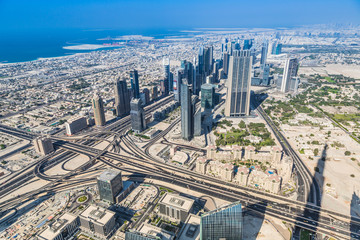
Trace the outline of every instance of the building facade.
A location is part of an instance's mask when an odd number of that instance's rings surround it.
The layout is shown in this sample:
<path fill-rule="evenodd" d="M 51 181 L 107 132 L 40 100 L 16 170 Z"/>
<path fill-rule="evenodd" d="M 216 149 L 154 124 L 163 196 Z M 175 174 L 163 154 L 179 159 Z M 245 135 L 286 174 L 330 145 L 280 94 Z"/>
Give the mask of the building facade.
<path fill-rule="evenodd" d="M 114 85 L 115 99 L 115 104 L 116 114 L 118 117 L 127 115 L 130 111 L 130 93 L 127 87 L 127 84 L 125 79 L 121 80 L 119 79 L 117 79 Z"/>
<path fill-rule="evenodd" d="M 86 128 L 87 126 L 87 122 L 86 118 L 81 116 L 77 116 L 77 117 L 70 118 L 65 124 L 66 133 L 69 137 L 70 136 Z"/>
<path fill-rule="evenodd" d="M 90 205 L 87 209 L 86 209 L 79 215 L 81 228 L 86 232 L 89 232 L 97 237 L 104 239 L 105 239 L 109 238 L 114 231 L 116 226 L 115 217 L 115 212 L 113 212 L 104 208 Z"/>
<path fill-rule="evenodd" d="M 226 206 L 206 213 L 201 216 L 200 231 L 200 240 L 218 240 L 222 239 L 231 240 L 242 240 L 243 230 L 243 224 L 242 207 L 240 201 Z"/>
<path fill-rule="evenodd" d="M 131 108 L 130 114 L 131 116 L 131 120 L 132 130 L 136 132 L 137 133 L 139 133 L 145 130 L 146 129 L 145 114 L 143 108 L 141 99 L 139 99 L 133 98 L 130 104 Z"/>
<path fill-rule="evenodd" d="M 116 203 L 115 198 L 120 192 L 123 188 L 123 184 L 121 174 L 121 172 L 117 170 L 109 169 L 107 170 L 106 170 L 98 176 L 97 181 L 99 191 L 100 199 L 103 200 L 107 201 L 111 203 Z"/>
<path fill-rule="evenodd" d="M 106 124 L 104 108 L 104 104 L 102 98 L 98 95 L 100 94 L 95 94 L 92 100 L 92 104 L 94 113 L 95 123 L 98 126 L 103 126 Z"/>
<path fill-rule="evenodd" d="M 140 98 L 140 89 L 139 82 L 138 71 L 136 70 L 132 70 L 131 72 L 130 70 L 130 74 L 131 88 L 133 93 L 133 97 L 136 98 Z"/>
<path fill-rule="evenodd" d="M 201 87 L 201 107 L 205 109 L 210 109 L 214 108 L 215 104 L 215 89 L 213 85 L 211 84 L 203 84 Z"/>
<path fill-rule="evenodd" d="M 33 142 L 35 149 L 36 152 L 43 155 L 46 155 L 54 151 L 53 143 L 52 142 L 50 138 L 46 137 L 39 137 L 35 139 L 34 138 Z"/>
<path fill-rule="evenodd" d="M 285 63 L 283 74 L 283 77 L 281 83 L 281 87 L 280 91 L 284 93 L 286 93 L 290 91 L 291 81 L 291 79 L 297 76 L 298 69 L 299 65 L 298 59 L 294 58 L 288 58 Z"/>
<path fill-rule="evenodd" d="M 183 222 L 187 219 L 188 216 L 191 212 L 193 208 L 194 200 L 181 196 L 173 194 L 167 193 L 162 197 L 162 198 L 159 203 L 159 214 L 163 219 L 174 222 L 178 223 Z"/>
<path fill-rule="evenodd" d="M 234 51 L 234 55 L 230 57 L 230 61 L 228 78 L 227 83 L 227 95 L 225 109 L 225 116 L 230 117 L 237 117 L 242 116 L 249 115 L 250 111 L 250 95 L 251 79 L 252 57 L 250 54 L 250 51 L 246 50 L 247 51 Z"/>

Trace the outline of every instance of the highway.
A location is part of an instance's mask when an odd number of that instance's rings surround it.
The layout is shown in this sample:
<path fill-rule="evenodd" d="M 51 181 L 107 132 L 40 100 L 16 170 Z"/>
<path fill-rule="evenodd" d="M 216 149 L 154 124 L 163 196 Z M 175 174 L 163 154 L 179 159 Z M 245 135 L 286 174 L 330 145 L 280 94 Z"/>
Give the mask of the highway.
<path fill-rule="evenodd" d="M 129 128 L 130 118 L 126 117 L 104 128 L 104 132 L 108 132 L 115 131 L 116 135 L 120 135 L 120 140 L 118 143 L 123 151 L 125 151 L 132 156 L 125 156 L 121 154 L 108 151 L 112 143 L 108 145 L 107 149 L 99 150 L 80 142 L 73 142 L 62 140 L 55 141 L 55 145 L 64 150 L 78 154 L 83 154 L 94 160 L 96 159 L 111 167 L 136 174 L 141 175 L 141 179 L 154 179 L 181 186 L 213 196 L 232 201 L 237 200 L 241 200 L 244 205 L 252 207 L 259 211 L 264 211 L 268 214 L 282 220 L 293 223 L 297 226 L 314 231 L 322 232 L 326 234 L 334 234 L 346 239 L 350 237 L 349 225 L 352 220 L 356 230 L 360 230 L 360 219 L 345 215 L 321 208 L 318 206 L 298 201 L 291 200 L 280 196 L 255 189 L 241 186 L 227 182 L 208 176 L 199 174 L 177 166 L 169 165 L 155 159 L 146 150 L 145 152 L 136 145 L 127 134 Z M 50 183 L 39 190 L 30 192 L 4 202 L 0 203 L 0 208 L 4 211 L 15 207 L 27 199 L 32 199 L 42 193 L 52 192 L 65 183 L 80 181 L 82 180 L 70 180 L 71 177 L 81 177 L 82 171 L 77 170 L 56 179 L 49 177 Z M 0 131 L 7 131 L 8 133 L 26 138 L 32 138 L 35 136 L 17 129 L 0 128 Z M 344 219 L 342 226 L 334 225 L 332 216 L 336 216 L 337 218 Z M 157 140 L 160 140 L 176 124 L 172 124 L 158 136 Z M 145 148 L 148 149 L 155 141 L 149 141 Z M 320 216 L 317 222 L 313 220 L 314 216 Z M 356 233 L 352 233 L 355 237 L 360 239 L 360 236 Z M 280 140 L 285 147 L 286 147 L 286 142 Z M 154 107 L 148 109 L 147 114 L 148 114 Z M 288 149 L 288 153 L 292 154 L 291 149 Z M 102 138 L 101 131 L 98 137 Z"/>

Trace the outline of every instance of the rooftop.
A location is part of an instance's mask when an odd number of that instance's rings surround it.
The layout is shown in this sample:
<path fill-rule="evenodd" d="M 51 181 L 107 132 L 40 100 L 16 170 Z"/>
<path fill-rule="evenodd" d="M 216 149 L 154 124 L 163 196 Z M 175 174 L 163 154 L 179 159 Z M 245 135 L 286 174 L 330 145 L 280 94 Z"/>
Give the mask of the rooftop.
<path fill-rule="evenodd" d="M 166 193 L 168 194 L 163 195 L 165 196 L 161 199 L 161 203 L 185 210 L 185 211 L 189 211 L 191 209 L 194 202 L 195 201 L 189 198 L 173 194 Z"/>
<path fill-rule="evenodd" d="M 99 207 L 95 206 L 89 206 L 84 212 L 80 214 L 80 217 L 87 218 L 89 221 L 94 222 L 101 223 L 99 224 L 105 225 L 115 214 L 115 213 L 111 211 L 104 208 Z"/>
<path fill-rule="evenodd" d="M 120 174 L 121 174 L 121 171 L 112 169 L 107 169 L 98 176 L 98 180 L 109 182 L 113 180 L 114 178 Z"/>
<path fill-rule="evenodd" d="M 41 237 L 39 238 L 51 240 L 56 238 L 61 232 L 63 228 L 67 226 L 67 224 L 68 224 L 74 221 L 74 220 L 78 217 L 68 213 L 66 213 L 63 215 L 53 223 L 44 231 L 39 235 Z"/>

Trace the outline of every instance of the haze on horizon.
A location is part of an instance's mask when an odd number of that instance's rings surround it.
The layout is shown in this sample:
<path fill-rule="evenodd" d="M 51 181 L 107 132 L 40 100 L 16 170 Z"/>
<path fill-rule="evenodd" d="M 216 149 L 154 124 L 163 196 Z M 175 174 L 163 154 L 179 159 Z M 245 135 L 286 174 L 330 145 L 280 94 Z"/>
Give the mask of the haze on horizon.
<path fill-rule="evenodd" d="M 180 1 L 166 0 L 79 0 L 75 1 L 59 0 L 46 1 L 42 0 L 33 1 L 21 0 L 17 1 L 7 0 L 0 0 L 0 19 L 2 31 L 17 31 L 41 29 L 62 29 L 66 28 L 97 29 L 101 28 L 124 29 L 175 28 L 179 29 L 200 28 L 251 27 L 288 27 L 313 24 L 342 23 L 360 24 L 360 0 L 308 0 L 296 1 L 274 0 L 270 1 L 262 0 L 247 1 L 243 0 L 225 0 L 221 1 L 209 0 L 184 0 Z"/>

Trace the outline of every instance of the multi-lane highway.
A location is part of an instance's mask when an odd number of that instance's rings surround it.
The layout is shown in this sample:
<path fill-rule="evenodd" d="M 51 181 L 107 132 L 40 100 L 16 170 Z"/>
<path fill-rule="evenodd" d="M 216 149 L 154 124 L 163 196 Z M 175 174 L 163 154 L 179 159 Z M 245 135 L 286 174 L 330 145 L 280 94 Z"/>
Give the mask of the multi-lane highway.
<path fill-rule="evenodd" d="M 130 122 L 130 117 L 125 117 L 104 128 L 96 138 L 104 138 L 109 135 L 109 132 L 115 132 L 114 136 L 121 136 L 117 144 L 126 154 L 120 154 L 109 151 L 110 147 L 114 142 L 112 141 L 105 150 L 100 150 L 90 146 L 88 140 L 84 141 L 72 142 L 63 140 L 55 142 L 55 145 L 67 153 L 73 153 L 87 155 L 91 159 L 97 159 L 104 164 L 116 168 L 135 174 L 137 178 L 144 179 L 154 179 L 184 187 L 210 195 L 231 201 L 240 200 L 246 205 L 255 210 L 263 212 L 303 228 L 328 234 L 334 234 L 342 238 L 349 238 L 352 233 L 355 239 L 360 237 L 356 232 L 350 232 L 350 224 L 352 224 L 352 230 L 360 230 L 360 219 L 355 218 L 322 208 L 318 206 L 300 201 L 295 201 L 273 194 L 223 181 L 216 178 L 196 173 L 183 168 L 167 164 L 157 160 L 146 151 L 153 144 L 159 140 L 177 124 L 172 124 L 157 137 L 155 142 L 150 140 L 145 146 L 144 150 L 138 147 L 127 134 Z M 24 200 L 31 199 L 45 192 L 53 192 L 59 187 L 63 187 L 64 183 L 71 182 L 82 182 L 78 179 L 84 171 L 75 170 L 66 175 L 55 178 L 41 174 L 41 167 L 52 160 L 45 160 L 40 163 L 36 164 L 34 174 L 50 181 L 48 185 L 38 190 L 30 192 L 4 202 L 0 203 L 0 207 L 3 211 L 14 208 Z M 0 126 L 0 131 L 6 132 L 27 139 L 32 139 L 35 135 L 19 130 Z M 295 158 L 290 145 L 286 142 L 281 137 L 277 136 L 287 154 Z M 259 112 L 264 118 L 268 122 L 269 126 L 274 127 L 270 121 L 260 107 Z M 147 114 L 158 107 L 158 104 L 147 108 Z M 334 226 L 334 217 L 335 217 L 342 223 Z M 297 168 L 307 167 L 298 163 L 294 159 Z M 273 129 L 275 134 L 277 129 Z M 172 99 L 164 100 L 165 102 Z M 306 172 L 305 168 L 302 171 Z"/>

